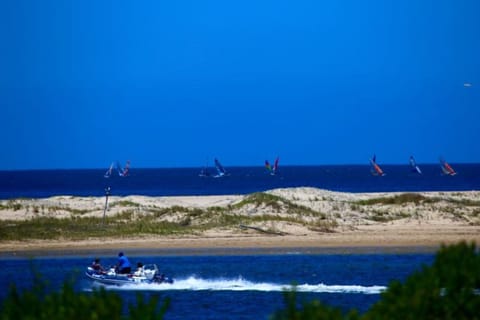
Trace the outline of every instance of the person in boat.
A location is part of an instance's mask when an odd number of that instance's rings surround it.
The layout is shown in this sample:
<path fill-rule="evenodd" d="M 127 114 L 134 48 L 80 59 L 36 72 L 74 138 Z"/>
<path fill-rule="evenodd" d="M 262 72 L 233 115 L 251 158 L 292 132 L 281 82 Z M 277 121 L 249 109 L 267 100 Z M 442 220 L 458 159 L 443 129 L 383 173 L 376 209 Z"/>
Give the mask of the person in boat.
<path fill-rule="evenodd" d="M 144 275 L 144 271 L 143 264 L 140 262 L 137 263 L 137 268 L 135 272 L 134 273 L 135 276 L 142 276 Z"/>
<path fill-rule="evenodd" d="M 117 273 L 122 274 L 127 274 L 131 273 L 131 265 L 128 259 L 124 254 L 123 252 L 119 252 L 118 257 L 118 261 L 115 269 Z"/>
<path fill-rule="evenodd" d="M 95 258 L 95 259 L 92 263 L 91 268 L 97 273 L 104 273 L 105 271 L 105 270 L 100 263 L 100 259 L 99 258 Z"/>

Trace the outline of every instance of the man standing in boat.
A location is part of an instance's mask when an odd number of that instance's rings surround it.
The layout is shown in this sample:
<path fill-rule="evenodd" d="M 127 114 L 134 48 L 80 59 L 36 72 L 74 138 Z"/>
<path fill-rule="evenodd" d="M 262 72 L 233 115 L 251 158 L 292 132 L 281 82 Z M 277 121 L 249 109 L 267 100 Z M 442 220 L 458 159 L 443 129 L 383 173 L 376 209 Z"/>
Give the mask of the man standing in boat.
<path fill-rule="evenodd" d="M 119 252 L 118 257 L 118 262 L 116 266 L 116 272 L 120 274 L 127 274 L 131 273 L 131 265 L 128 259 L 124 254 L 123 252 Z"/>

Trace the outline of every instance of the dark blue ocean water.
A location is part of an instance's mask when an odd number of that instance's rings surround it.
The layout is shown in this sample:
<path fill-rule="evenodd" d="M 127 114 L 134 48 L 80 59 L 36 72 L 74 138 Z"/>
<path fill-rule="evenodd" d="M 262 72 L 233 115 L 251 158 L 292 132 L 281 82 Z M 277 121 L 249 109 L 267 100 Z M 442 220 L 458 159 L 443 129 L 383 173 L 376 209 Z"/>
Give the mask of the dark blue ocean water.
<path fill-rule="evenodd" d="M 394 165 L 382 166 L 387 176 L 380 177 L 370 175 L 370 166 L 356 165 L 330 166 L 282 166 L 280 173 L 274 176 L 268 175 L 262 167 L 237 167 L 227 168 L 230 175 L 222 178 L 203 178 L 198 176 L 200 170 L 196 168 L 150 169 L 132 169 L 129 177 L 112 176 L 108 179 L 104 178 L 105 169 L 73 170 L 0 171 L 0 199 L 6 199 L 22 197 L 48 197 L 53 195 L 104 196 L 106 187 L 111 187 L 112 195 L 147 195 L 152 196 L 244 194 L 277 188 L 294 187 L 316 187 L 335 191 L 356 192 L 421 191 L 453 191 L 480 190 L 480 164 L 451 164 L 459 174 L 452 176 L 442 175 L 439 165 L 422 165 L 423 175 L 411 174 L 408 166 Z"/>
<path fill-rule="evenodd" d="M 147 296 L 155 295 L 171 298 L 171 305 L 165 319 L 266 319 L 276 310 L 283 307 L 282 290 L 296 283 L 299 301 L 317 299 L 329 305 L 338 307 L 345 311 L 355 308 L 361 312 L 365 311 L 380 298 L 380 294 L 392 280 L 403 280 L 415 270 L 432 263 L 434 254 L 424 253 L 399 254 L 395 253 L 372 253 L 314 254 L 303 251 L 298 253 L 293 250 L 282 254 L 196 255 L 137 255 L 130 251 L 130 258 L 132 262 L 156 263 L 164 273 L 173 277 L 176 282 L 172 285 L 167 284 L 121 287 L 111 286 L 106 289 L 118 292 L 126 303 L 135 301 L 138 292 Z M 22 288 L 28 287 L 33 276 L 29 271 L 32 265 L 49 281 L 52 289 L 57 290 L 64 280 L 74 275 L 76 289 L 88 293 L 97 286 L 83 275 L 84 267 L 92 262 L 93 256 L 69 256 L 60 258 L 61 257 L 38 257 L 32 260 L 24 258 L 2 258 L 2 277 L 0 277 L 0 288 L 6 288 L 12 281 Z M 102 261 L 104 265 L 115 264 L 115 257 L 104 257 Z M 4 298 L 7 290 L 0 290 L 0 298 Z"/>

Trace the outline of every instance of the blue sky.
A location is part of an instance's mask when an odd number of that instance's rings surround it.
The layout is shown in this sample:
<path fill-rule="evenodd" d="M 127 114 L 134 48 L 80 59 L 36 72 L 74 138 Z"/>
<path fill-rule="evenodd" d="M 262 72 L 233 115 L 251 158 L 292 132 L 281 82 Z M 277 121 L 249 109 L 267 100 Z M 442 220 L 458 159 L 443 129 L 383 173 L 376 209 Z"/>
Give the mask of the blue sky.
<path fill-rule="evenodd" d="M 259 165 L 280 155 L 282 165 L 365 164 L 374 152 L 379 163 L 407 163 L 411 153 L 419 163 L 435 163 L 441 154 L 450 162 L 480 162 L 480 18 L 480 2 L 475 0 L 453 1 L 357 1 L 353 0 L 309 1 L 221 1 L 120 1 L 51 1 L 16 0 L 0 3 L 0 105 L 3 116 L 0 131 L 2 138 L 0 169 L 105 168 L 114 160 L 132 160 L 132 167 L 198 167 L 217 156 L 225 166 Z"/>

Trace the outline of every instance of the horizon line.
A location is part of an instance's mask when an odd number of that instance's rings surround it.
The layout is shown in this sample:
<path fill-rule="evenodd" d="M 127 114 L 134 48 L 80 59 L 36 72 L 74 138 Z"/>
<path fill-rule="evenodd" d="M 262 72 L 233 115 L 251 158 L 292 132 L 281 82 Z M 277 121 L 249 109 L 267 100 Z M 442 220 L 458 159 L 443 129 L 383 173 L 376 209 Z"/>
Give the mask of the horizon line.
<path fill-rule="evenodd" d="M 104 170 L 109 167 L 72 167 L 70 168 L 28 168 L 8 169 L 4 169 L 0 170 L 0 172 L 21 171 L 40 171 L 63 170 Z M 371 166 L 367 163 L 351 163 L 349 164 L 289 164 L 281 165 L 281 167 L 319 167 L 323 166 L 327 167 L 336 166 Z M 129 168 L 131 169 L 194 169 L 202 168 L 205 166 L 178 166 L 152 167 L 134 166 Z M 256 167 L 264 168 L 264 165 L 224 165 L 224 167 L 229 168 L 258 168 Z M 380 163 L 381 166 L 409 166 L 409 163 Z M 449 162 L 450 164 L 457 165 L 471 165 L 480 164 L 480 162 Z M 437 163 L 416 163 L 421 166 L 426 165 L 428 166 L 433 165 L 440 165 Z M 213 165 L 208 167 L 214 168 L 216 166 Z"/>

